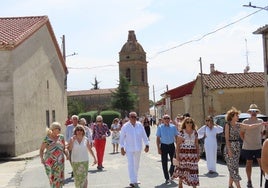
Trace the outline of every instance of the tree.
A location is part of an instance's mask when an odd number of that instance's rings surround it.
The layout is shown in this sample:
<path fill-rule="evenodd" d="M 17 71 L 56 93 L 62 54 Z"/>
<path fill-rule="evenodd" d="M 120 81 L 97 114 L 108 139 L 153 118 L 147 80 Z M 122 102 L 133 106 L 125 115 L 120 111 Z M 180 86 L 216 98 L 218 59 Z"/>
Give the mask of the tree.
<path fill-rule="evenodd" d="M 131 92 L 130 88 L 130 84 L 124 76 L 120 75 L 120 78 L 118 87 L 115 92 L 112 93 L 111 103 L 113 108 L 117 109 L 121 113 L 121 117 L 125 117 L 130 111 L 135 109 L 135 105 L 137 101 L 137 97 L 135 93 Z"/>
<path fill-rule="evenodd" d="M 67 101 L 68 99 L 68 113 L 69 115 L 73 115 L 76 114 L 76 115 L 80 113 L 85 112 L 85 106 L 81 101 L 68 98 Z"/>
<path fill-rule="evenodd" d="M 155 105 L 154 101 L 150 100 L 149 101 L 149 106 L 150 108 L 155 106 Z"/>
<path fill-rule="evenodd" d="M 96 90 L 101 89 L 99 87 L 99 83 L 101 82 L 97 81 L 97 78 L 95 77 L 94 83 L 91 83 L 92 87 L 93 86 L 92 90 Z"/>

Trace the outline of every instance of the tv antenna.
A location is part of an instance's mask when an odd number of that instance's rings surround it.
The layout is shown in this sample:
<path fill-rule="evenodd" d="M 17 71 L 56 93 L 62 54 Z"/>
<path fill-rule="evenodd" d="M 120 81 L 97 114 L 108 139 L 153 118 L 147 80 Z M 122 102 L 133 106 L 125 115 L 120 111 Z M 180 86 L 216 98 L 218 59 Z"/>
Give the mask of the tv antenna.
<path fill-rule="evenodd" d="M 246 55 L 245 53 L 246 57 L 246 66 L 244 70 L 244 73 L 248 73 L 248 72 L 250 69 L 248 58 L 248 54 L 249 54 L 247 46 L 247 39 L 245 39 Z"/>

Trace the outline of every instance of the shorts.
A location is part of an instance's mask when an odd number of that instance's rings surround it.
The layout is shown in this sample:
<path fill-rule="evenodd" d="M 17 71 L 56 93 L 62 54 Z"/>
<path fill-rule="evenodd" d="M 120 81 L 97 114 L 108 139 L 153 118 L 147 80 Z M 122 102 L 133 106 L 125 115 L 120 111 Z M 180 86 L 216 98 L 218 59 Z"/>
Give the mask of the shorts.
<path fill-rule="evenodd" d="M 241 154 L 245 160 L 253 160 L 254 158 L 256 159 L 261 158 L 261 149 L 255 150 L 248 150 L 242 149 Z"/>

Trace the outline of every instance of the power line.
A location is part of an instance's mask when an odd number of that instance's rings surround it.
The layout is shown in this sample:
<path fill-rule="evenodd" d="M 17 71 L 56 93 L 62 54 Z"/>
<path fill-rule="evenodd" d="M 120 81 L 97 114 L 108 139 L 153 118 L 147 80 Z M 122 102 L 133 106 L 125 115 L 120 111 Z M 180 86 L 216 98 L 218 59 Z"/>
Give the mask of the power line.
<path fill-rule="evenodd" d="M 190 43 L 197 42 L 205 38 L 206 37 L 215 33 L 226 28 L 239 22 L 257 13 L 260 11 L 265 10 L 268 8 L 268 6 L 267 6 L 262 9 L 256 11 L 235 21 L 228 24 L 213 31 L 205 34 L 201 37 L 197 39 L 191 40 L 180 44 L 172 47 L 165 50 L 160 51 L 156 53 L 153 57 L 149 58 L 149 57 L 147 58 L 152 59 L 161 54 L 172 50 L 185 45 Z"/>
<path fill-rule="evenodd" d="M 113 65 L 111 64 L 109 65 L 96 66 L 92 67 L 66 67 L 69 69 L 93 69 L 98 68 L 109 67 L 116 66 L 118 65 Z"/>

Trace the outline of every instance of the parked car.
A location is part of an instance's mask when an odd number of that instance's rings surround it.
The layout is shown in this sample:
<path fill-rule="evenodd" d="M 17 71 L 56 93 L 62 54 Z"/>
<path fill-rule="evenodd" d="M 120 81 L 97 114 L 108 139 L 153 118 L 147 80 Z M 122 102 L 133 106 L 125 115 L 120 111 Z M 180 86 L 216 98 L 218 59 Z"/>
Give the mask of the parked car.
<path fill-rule="evenodd" d="M 219 133 L 221 134 L 217 134 L 217 155 L 223 158 L 224 160 L 224 154 L 226 149 L 225 145 L 226 145 L 225 141 L 225 137 L 224 133 Z M 214 120 L 215 124 L 216 124 L 223 127 L 223 129 L 226 123 L 225 117 L 226 119 L 226 114 L 221 114 L 223 115 L 218 115 L 214 116 Z M 250 118 L 250 114 L 246 113 L 240 113 L 239 116 L 239 122 L 241 122 L 245 119 Z M 200 149 L 200 154 L 201 156 L 205 154 L 204 146 L 204 142 L 202 139 L 199 141 Z M 261 114 L 257 114 L 257 118 L 264 119 L 262 120 L 267 121 L 268 117 L 265 115 Z M 241 148 L 243 143 L 242 139 L 240 139 L 241 143 Z"/>

